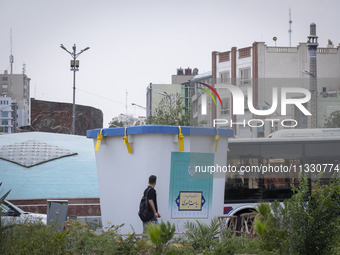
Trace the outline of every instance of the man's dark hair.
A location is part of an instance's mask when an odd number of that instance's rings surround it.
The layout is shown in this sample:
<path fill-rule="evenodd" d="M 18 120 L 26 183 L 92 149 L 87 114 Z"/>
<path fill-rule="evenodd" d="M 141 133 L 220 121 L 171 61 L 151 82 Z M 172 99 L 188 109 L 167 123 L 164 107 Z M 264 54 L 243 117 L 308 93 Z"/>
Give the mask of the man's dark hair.
<path fill-rule="evenodd" d="M 158 178 L 154 175 L 151 175 L 149 178 L 149 184 L 155 184 L 157 179 Z"/>

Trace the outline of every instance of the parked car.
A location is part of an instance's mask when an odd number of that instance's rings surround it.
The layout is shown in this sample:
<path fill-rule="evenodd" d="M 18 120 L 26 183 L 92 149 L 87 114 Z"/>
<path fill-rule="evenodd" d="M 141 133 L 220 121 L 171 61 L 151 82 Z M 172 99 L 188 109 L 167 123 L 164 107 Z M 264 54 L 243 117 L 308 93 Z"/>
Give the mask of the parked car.
<path fill-rule="evenodd" d="M 46 214 L 42 214 L 26 212 L 21 209 L 15 205 L 6 200 L 4 200 L 0 206 L 1 224 L 3 225 L 16 224 L 33 223 L 37 223 L 42 222 L 45 226 L 47 223 L 47 216 Z"/>

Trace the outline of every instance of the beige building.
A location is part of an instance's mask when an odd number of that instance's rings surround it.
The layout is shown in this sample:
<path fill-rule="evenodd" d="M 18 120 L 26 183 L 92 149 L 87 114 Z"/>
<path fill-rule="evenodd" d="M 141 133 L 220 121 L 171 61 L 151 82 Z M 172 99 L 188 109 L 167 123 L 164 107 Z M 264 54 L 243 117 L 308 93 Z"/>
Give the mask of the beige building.
<path fill-rule="evenodd" d="M 170 108 L 175 107 L 177 99 L 181 98 L 182 105 L 188 112 L 191 108 L 190 80 L 199 73 L 197 68 L 192 69 L 188 67 L 187 69 L 178 68 L 176 75 L 172 75 L 171 79 L 173 84 L 152 84 L 151 82 L 147 88 L 146 95 L 146 118 L 147 118 L 155 114 L 160 105 L 160 104 L 169 109 Z"/>
<path fill-rule="evenodd" d="M 2 132 L 11 133 L 15 132 L 16 128 L 30 125 L 30 79 L 24 74 L 10 74 L 6 71 L 2 74 L 0 74 L 0 98 L 1 120 L 0 125 L 2 128 Z M 1 102 L 11 103 L 11 107 L 7 106 L 1 105 Z"/>
<path fill-rule="evenodd" d="M 248 97 L 247 92 L 248 87 L 252 88 L 253 94 L 251 98 L 255 108 L 261 110 L 269 109 L 272 105 L 272 97 L 273 87 L 281 88 L 284 87 L 298 87 L 310 90 L 310 81 L 312 74 L 310 71 L 310 54 L 307 43 L 301 43 L 296 47 L 278 47 L 268 46 L 263 42 L 254 42 L 251 46 L 238 49 L 234 47 L 227 51 L 222 52 L 212 51 L 212 83 L 216 88 L 222 99 L 223 103 L 222 107 L 218 104 L 212 111 L 211 118 L 229 120 L 225 127 L 230 127 L 230 122 L 238 124 L 232 126 L 237 136 L 244 137 L 260 137 L 267 136 L 273 131 L 293 126 L 288 119 L 292 119 L 298 115 L 296 107 L 295 108 L 287 106 L 287 116 L 281 116 L 280 101 L 275 112 L 268 116 L 259 116 L 252 114 L 249 110 L 247 103 Z M 330 40 L 327 46 L 323 47 L 318 47 L 316 52 L 317 66 L 317 90 L 319 96 L 325 88 L 328 91 L 340 91 L 340 44 L 336 48 Z M 221 84 L 225 84 L 234 85 L 241 89 L 245 98 L 244 115 L 234 115 L 232 107 L 232 98 L 229 89 L 218 89 Z M 297 128 L 309 128 L 311 124 L 310 117 L 299 115 Z M 257 119 L 249 126 L 247 124 L 250 119 Z M 301 95 L 292 93 L 291 97 L 299 98 Z M 306 109 L 310 109 L 310 105 L 306 105 Z M 269 120 L 276 119 L 275 123 Z M 286 120 L 283 126 L 281 122 Z"/>
<path fill-rule="evenodd" d="M 177 98 L 181 96 L 182 89 L 182 85 L 180 84 L 152 84 L 151 82 L 147 88 L 147 107 L 146 111 L 147 115 L 147 119 L 150 116 L 155 115 L 156 112 L 161 102 L 163 103 L 165 107 L 171 107 L 175 106 L 175 105 Z"/>

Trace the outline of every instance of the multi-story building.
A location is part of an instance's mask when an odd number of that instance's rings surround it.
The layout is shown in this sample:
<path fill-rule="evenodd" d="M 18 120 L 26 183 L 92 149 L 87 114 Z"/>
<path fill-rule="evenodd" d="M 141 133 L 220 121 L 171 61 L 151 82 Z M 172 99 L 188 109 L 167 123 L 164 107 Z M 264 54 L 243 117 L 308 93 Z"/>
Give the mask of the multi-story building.
<path fill-rule="evenodd" d="M 212 80 L 212 75 L 211 71 L 207 72 L 195 76 L 190 80 L 191 96 L 191 110 L 192 118 L 194 122 L 201 126 L 208 127 L 212 127 L 213 123 L 212 122 L 212 106 L 214 102 L 211 97 L 206 97 L 206 96 L 203 90 L 200 89 L 204 87 L 201 83 L 207 84 L 211 84 Z M 202 107 L 206 102 L 208 110 L 202 113 Z M 226 105 L 228 104 L 223 104 Z"/>
<path fill-rule="evenodd" d="M 24 74 L 10 74 L 5 70 L 4 74 L 0 74 L 0 102 L 5 102 L 10 105 L 5 107 L 4 106 L 0 107 L 2 112 L 0 125 L 2 128 L 2 132 L 9 133 L 15 132 L 16 128 L 30 125 L 30 79 Z"/>
<path fill-rule="evenodd" d="M 172 84 L 152 84 L 151 82 L 147 88 L 146 97 L 146 110 L 147 118 L 155 114 L 161 103 L 164 107 L 169 108 L 175 107 L 178 98 L 180 98 L 182 103 L 184 107 L 187 111 L 191 108 L 190 81 L 194 76 L 198 74 L 198 70 L 196 67 L 192 72 L 192 69 L 188 68 L 183 71 L 183 69 L 179 68 L 176 75 L 172 75 Z"/>
<path fill-rule="evenodd" d="M 147 94 L 146 110 L 147 118 L 150 116 L 155 115 L 157 110 L 162 102 L 165 108 L 170 108 L 174 107 L 176 102 L 177 98 L 181 96 L 182 92 L 182 85 L 180 84 L 153 84 L 151 82 L 147 88 L 147 91 L 146 96 Z"/>
<path fill-rule="evenodd" d="M 300 111 L 295 107 L 287 107 L 287 116 L 282 116 L 279 104 L 275 112 L 268 116 L 260 116 L 252 114 L 249 110 L 247 102 L 248 98 L 248 87 L 252 88 L 251 100 L 254 108 L 261 110 L 269 109 L 272 105 L 272 95 L 274 87 L 280 88 L 285 87 L 297 87 L 304 88 L 311 91 L 310 79 L 314 78 L 317 82 L 317 93 L 319 96 L 324 87 L 328 91 L 340 91 L 340 45 L 335 48 L 330 40 L 326 47 L 317 47 L 316 54 L 312 54 L 309 48 L 311 42 L 301 43 L 296 47 L 280 47 L 268 46 L 263 42 L 254 42 L 251 46 L 239 49 L 232 47 L 230 51 L 218 52 L 216 51 L 212 52 L 212 79 L 211 84 L 217 88 L 222 84 L 227 84 L 236 86 L 243 91 L 244 97 L 244 115 L 237 115 L 233 114 L 233 99 L 228 89 L 217 89 L 223 101 L 222 107 L 218 103 L 216 107 L 212 104 L 211 119 L 224 119 L 229 120 L 228 123 L 238 123 L 230 128 L 235 129 L 235 134 L 242 137 L 259 137 L 266 136 L 271 132 L 286 127 L 280 124 L 285 119 L 292 119 L 297 116 Z M 311 117 L 301 117 L 297 127 L 304 128 L 311 127 Z M 315 70 L 315 74 L 312 73 L 310 62 L 313 57 L 316 57 Z M 260 124 L 247 125 L 248 120 L 256 118 Z M 314 34 L 313 39 L 318 38 L 315 34 L 315 23 L 310 26 L 314 26 Z M 291 95 L 298 98 L 302 96 L 298 94 Z M 276 119 L 275 123 L 267 120 Z M 320 119 L 317 125 L 321 125 Z M 306 105 L 309 110 L 311 107 Z"/>
<path fill-rule="evenodd" d="M 9 97 L 2 97 L 1 95 L 0 100 L 0 133 L 11 133 L 11 132 L 13 128 L 12 112 L 13 113 L 12 108 L 16 106 L 13 104 L 12 103 L 12 99 Z"/>

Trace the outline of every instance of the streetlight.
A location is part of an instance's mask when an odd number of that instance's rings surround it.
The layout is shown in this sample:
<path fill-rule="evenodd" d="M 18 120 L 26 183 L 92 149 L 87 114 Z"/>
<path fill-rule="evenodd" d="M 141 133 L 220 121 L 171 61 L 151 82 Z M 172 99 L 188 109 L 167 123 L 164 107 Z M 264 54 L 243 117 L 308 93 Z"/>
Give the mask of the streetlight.
<path fill-rule="evenodd" d="M 79 71 L 79 60 L 77 60 L 78 56 L 88 49 L 90 49 L 91 48 L 87 47 L 76 54 L 76 44 L 74 44 L 72 48 L 73 50 L 73 52 L 71 52 L 64 47 L 62 43 L 60 46 L 60 47 L 68 53 L 70 54 L 73 59 L 70 63 L 71 69 L 74 73 L 73 78 L 73 101 L 72 120 L 72 134 L 75 134 L 75 83 L 76 71 Z"/>
<path fill-rule="evenodd" d="M 164 91 L 165 92 L 160 92 L 156 90 L 156 94 L 157 93 L 166 97 L 169 98 L 170 104 L 170 110 L 172 107 L 172 98 L 171 97 L 168 93 Z"/>
<path fill-rule="evenodd" d="M 305 74 L 310 76 L 315 77 L 315 74 L 312 73 L 306 70 L 301 70 L 301 72 Z"/>
<path fill-rule="evenodd" d="M 143 109 L 146 109 L 146 107 L 133 103 L 131 104 L 134 106 L 135 106 L 139 107 Z"/>

